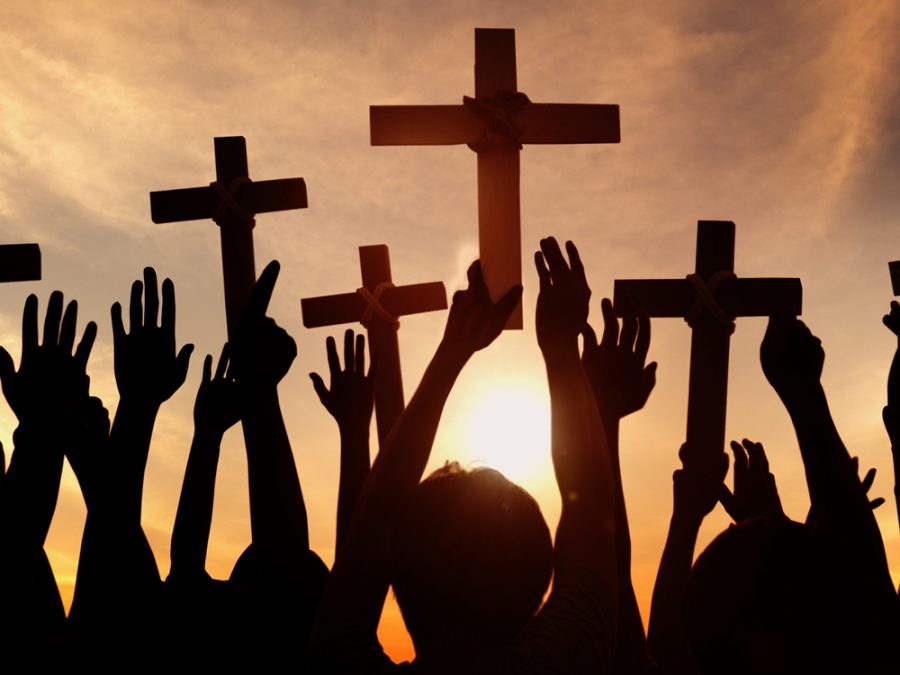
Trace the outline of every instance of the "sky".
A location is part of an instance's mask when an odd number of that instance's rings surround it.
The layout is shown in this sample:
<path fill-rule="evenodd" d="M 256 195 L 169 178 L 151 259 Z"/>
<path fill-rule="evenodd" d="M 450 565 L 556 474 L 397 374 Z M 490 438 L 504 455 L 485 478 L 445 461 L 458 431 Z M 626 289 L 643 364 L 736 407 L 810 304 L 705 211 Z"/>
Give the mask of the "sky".
<path fill-rule="evenodd" d="M 225 336 L 219 237 L 211 220 L 155 226 L 150 220 L 148 192 L 206 184 L 214 178 L 213 136 L 245 135 L 253 179 L 305 177 L 309 209 L 259 216 L 255 233 L 257 270 L 276 257 L 283 265 L 269 313 L 297 339 L 299 356 L 279 391 L 308 508 L 312 546 L 329 565 L 333 559 L 338 466 L 337 427 L 316 399 L 307 373 L 326 371 L 324 339 L 343 330 L 302 328 L 299 298 L 354 290 L 359 284 L 358 245 L 388 244 L 396 284 L 443 281 L 450 293 L 463 286 L 466 266 L 477 256 L 475 157 L 466 147 L 370 147 L 368 105 L 456 103 L 473 92 L 474 27 L 515 28 L 519 87 L 533 101 L 619 104 L 621 144 L 525 147 L 521 160 L 525 331 L 507 333 L 471 361 L 448 402 L 429 468 L 454 458 L 466 465 L 494 465 L 535 495 L 552 529 L 560 510 L 550 462 L 546 381 L 532 328 L 537 285 L 529 260 L 540 238 L 551 234 L 579 245 L 593 291 L 592 321 L 617 278 L 679 278 L 693 270 L 697 220 L 732 220 L 737 225 L 737 276 L 797 276 L 804 282 L 804 319 L 823 341 L 827 355 L 823 380 L 840 432 L 861 466 L 879 470 L 871 494 L 891 497 L 890 445 L 879 420 L 895 341 L 880 321 L 892 298 L 887 263 L 900 255 L 900 5 L 890 0 L 796 2 L 699 0 L 621 1 L 275 2 L 0 2 L 0 221 L 3 243 L 38 242 L 43 252 L 43 280 L 0 286 L 0 343 L 18 353 L 22 305 L 28 293 L 38 293 L 42 311 L 53 288 L 79 301 L 80 322 L 95 319 L 101 327 L 89 368 L 93 390 L 113 412 L 116 404 L 109 311 L 148 264 L 176 284 L 179 341 L 197 345 L 187 382 L 163 408 L 156 426 L 144 487 L 143 524 L 164 576 L 168 570 L 170 535 L 192 432 L 191 411 L 205 353 L 218 354 Z M 655 320 L 650 357 L 659 362 L 658 384 L 646 408 L 622 423 L 623 485 L 632 529 L 634 582 L 644 621 L 671 510 L 671 477 L 684 434 L 690 332 L 683 320 Z M 802 466 L 788 417 L 762 375 L 757 356 L 765 319 L 739 319 L 731 349 L 727 435 L 764 443 L 788 515 L 802 521 L 809 505 Z M 239 429 L 233 429 L 222 448 L 207 568 L 214 577 L 225 578 L 250 538 L 245 459 Z M 67 468 L 46 548 L 66 603 L 71 597 L 85 512 L 75 478 Z M 406 396 L 410 396 L 442 333 L 446 311 L 402 318 L 400 341 Z M 379 635 L 394 658 L 411 658 L 412 650 L 394 603 L 388 602 Z M 893 499 L 877 512 L 895 580 L 900 578 L 900 541 Z M 702 528 L 701 548 L 729 522 L 719 507 Z M 15 419 L 6 405 L 0 408 L 0 440 L 10 449 Z"/>

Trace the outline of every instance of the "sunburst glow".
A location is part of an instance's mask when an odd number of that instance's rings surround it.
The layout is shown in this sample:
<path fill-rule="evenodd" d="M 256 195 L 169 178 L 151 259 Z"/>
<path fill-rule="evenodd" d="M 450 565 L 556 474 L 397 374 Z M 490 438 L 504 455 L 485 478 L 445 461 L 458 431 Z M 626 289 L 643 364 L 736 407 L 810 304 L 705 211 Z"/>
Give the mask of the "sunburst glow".
<path fill-rule="evenodd" d="M 473 402 L 472 412 L 467 425 L 466 445 L 473 461 L 482 462 L 500 471 L 512 480 L 518 481 L 531 477 L 550 463 L 550 417 L 548 396 L 532 389 L 507 386 L 488 390 Z"/>

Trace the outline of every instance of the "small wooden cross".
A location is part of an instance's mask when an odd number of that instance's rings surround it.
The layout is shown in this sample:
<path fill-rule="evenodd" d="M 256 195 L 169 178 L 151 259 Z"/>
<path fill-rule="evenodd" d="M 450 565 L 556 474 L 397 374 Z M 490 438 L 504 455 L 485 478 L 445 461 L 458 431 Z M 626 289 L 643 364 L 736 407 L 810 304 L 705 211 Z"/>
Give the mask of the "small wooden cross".
<path fill-rule="evenodd" d="M 14 245 L 0 245 L 0 283 L 22 281 L 41 280 L 41 254 L 38 244 L 16 244 Z"/>
<path fill-rule="evenodd" d="M 703 462 L 717 462 L 724 448 L 730 336 L 733 330 L 735 317 L 768 316 L 784 312 L 799 315 L 802 309 L 802 288 L 800 278 L 735 278 L 734 273 L 735 224 L 727 221 L 699 221 L 695 273 L 686 279 L 664 280 L 615 280 L 614 307 L 621 317 L 627 300 L 635 310 L 642 310 L 652 317 L 680 317 L 688 319 L 692 329 L 686 441 L 691 455 Z"/>
<path fill-rule="evenodd" d="M 302 299 L 301 306 L 304 327 L 310 328 L 362 321 L 367 330 L 370 361 L 376 365 L 375 378 L 375 408 L 379 442 L 383 442 L 405 408 L 399 350 L 397 317 L 447 308 L 446 290 L 442 282 L 421 283 L 397 287 L 391 285 L 392 279 L 388 246 L 382 245 L 359 247 L 362 282 L 364 291 Z"/>
<path fill-rule="evenodd" d="M 515 34 L 513 29 L 489 29 L 475 28 L 475 99 L 465 99 L 464 105 L 370 106 L 371 145 L 431 145 L 468 144 L 477 154 L 478 198 L 480 262 L 491 297 L 495 303 L 513 286 L 521 283 L 520 182 L 519 154 L 522 144 L 614 143 L 620 142 L 618 105 L 564 104 L 531 103 L 523 94 L 517 93 Z M 505 328 L 522 328 L 521 302 Z"/>
<path fill-rule="evenodd" d="M 242 314 L 256 280 L 252 231 L 257 213 L 305 208 L 307 204 L 306 186 L 303 178 L 294 178 L 254 182 L 249 179 L 245 137 L 220 137 L 214 139 L 216 179 L 210 186 L 154 192 L 150 193 L 152 219 L 154 223 L 163 223 L 213 218 L 220 227 L 227 324 L 230 337 Z"/>

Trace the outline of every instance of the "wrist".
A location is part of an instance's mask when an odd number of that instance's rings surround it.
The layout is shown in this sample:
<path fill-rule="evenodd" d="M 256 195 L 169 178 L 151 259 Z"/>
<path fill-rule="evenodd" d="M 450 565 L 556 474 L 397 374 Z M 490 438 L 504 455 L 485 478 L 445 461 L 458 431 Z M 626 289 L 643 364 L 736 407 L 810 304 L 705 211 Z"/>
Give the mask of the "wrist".
<path fill-rule="evenodd" d="M 670 523 L 670 531 L 680 534 L 694 536 L 698 533 L 706 514 L 692 513 L 690 509 L 681 508 L 676 505 L 673 511 Z"/>
<path fill-rule="evenodd" d="M 455 342 L 449 341 L 445 338 L 440 343 L 435 353 L 433 361 L 458 372 L 463 368 L 474 353 L 472 349 Z"/>

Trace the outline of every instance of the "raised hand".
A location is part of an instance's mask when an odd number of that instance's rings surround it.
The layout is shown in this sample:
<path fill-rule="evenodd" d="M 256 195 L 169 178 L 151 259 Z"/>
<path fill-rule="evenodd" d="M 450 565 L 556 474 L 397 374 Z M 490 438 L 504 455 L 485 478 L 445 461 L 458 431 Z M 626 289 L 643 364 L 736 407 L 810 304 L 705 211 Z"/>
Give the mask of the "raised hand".
<path fill-rule="evenodd" d="M 443 337 L 442 346 L 446 348 L 452 348 L 467 356 L 491 344 L 501 333 L 510 315 L 517 305 L 521 296 L 522 286 L 515 286 L 496 303 L 491 301 L 482 273 L 480 262 L 476 260 L 470 266 L 467 273 L 468 281 L 468 289 L 457 291 L 454 295 Z"/>
<path fill-rule="evenodd" d="M 107 469 L 108 455 L 108 445 L 110 429 L 110 416 L 101 399 L 92 396 L 82 398 L 78 403 L 75 412 L 76 421 L 70 437 L 71 442 L 66 446 L 66 456 L 79 483 L 88 509 L 93 508 L 96 503 L 99 484 L 111 477 L 100 475 Z"/>
<path fill-rule="evenodd" d="M 606 426 L 611 421 L 620 419 L 642 408 L 654 388 L 657 365 L 655 361 L 645 366 L 650 340 L 650 322 L 646 314 L 635 315 L 632 311 L 628 311 L 623 318 L 621 331 L 610 300 L 605 298 L 601 302 L 604 325 L 602 340 L 598 343 L 594 330 L 586 323 L 582 331 L 583 345 L 582 361 Z"/>
<path fill-rule="evenodd" d="M 232 347 L 231 355 L 233 376 L 241 387 L 256 390 L 260 388 L 273 389 L 287 373 L 297 354 L 296 344 L 292 337 L 272 319 L 265 316 L 281 266 L 274 260 L 264 270 L 255 285 L 248 305 L 238 325 Z"/>
<path fill-rule="evenodd" d="M 587 321 L 589 300 L 591 293 L 586 280 L 583 266 L 576 247 L 571 241 L 565 243 L 569 258 L 568 264 L 554 237 L 550 237 L 540 241 L 541 250 L 535 253 L 535 263 L 540 283 L 540 290 L 536 311 L 537 342 L 543 351 L 564 345 L 577 344 L 577 337 L 582 332 Z"/>
<path fill-rule="evenodd" d="M 330 375 L 330 389 L 326 387 L 322 378 L 316 373 L 310 373 L 316 393 L 323 405 L 338 423 L 341 442 L 341 456 L 337 521 L 337 550 L 342 548 L 350 528 L 351 521 L 370 470 L 369 432 L 374 402 L 374 385 L 373 372 L 365 373 L 365 339 L 363 335 L 356 335 L 354 344 L 354 331 L 346 330 L 344 337 L 344 369 L 340 364 L 335 341 L 331 336 L 327 338 L 326 345 Z"/>
<path fill-rule="evenodd" d="M 792 316 L 770 317 L 766 332 L 760 348 L 760 359 L 765 376 L 782 399 L 793 400 L 819 385 L 824 362 L 824 352 L 819 338 L 815 337 L 803 322 Z"/>
<path fill-rule="evenodd" d="M 0 382 L 9 404 L 19 420 L 19 426 L 14 435 L 17 451 L 11 461 L 6 488 L 19 514 L 17 525 L 25 535 L 43 543 L 55 509 L 62 467 L 64 444 L 70 443 L 78 420 L 76 411 L 81 400 L 87 397 L 89 383 L 86 366 L 96 333 L 96 324 L 89 323 L 79 344 L 75 349 L 77 302 L 70 302 L 63 313 L 63 294 L 56 291 L 51 295 L 44 323 L 43 340 L 39 345 L 37 320 L 38 302 L 35 295 L 28 296 L 23 314 L 22 352 L 19 369 L 15 369 L 12 358 L 5 349 L 0 348 Z"/>
<path fill-rule="evenodd" d="M 0 347 L 0 383 L 11 408 L 21 423 L 37 421 L 44 425 L 58 425 L 63 416 L 69 417 L 71 402 L 86 394 L 89 385 L 86 366 L 96 335 L 97 327 L 94 322 L 88 323 L 81 340 L 73 353 L 77 316 L 77 301 L 69 302 L 63 315 L 63 294 L 57 290 L 51 294 L 44 323 L 43 341 L 39 344 L 37 323 L 38 301 L 36 295 L 30 295 L 26 301 L 23 316 L 22 349 L 19 370 L 15 369 L 12 358 L 4 348 Z"/>
<path fill-rule="evenodd" d="M 723 482 L 728 470 L 728 455 L 722 452 L 720 465 L 711 470 L 709 463 L 692 463 L 689 459 L 690 455 L 687 444 L 683 444 L 678 452 L 682 463 L 682 468 L 675 471 L 673 475 L 673 483 L 674 503 L 673 518 L 682 518 L 697 525 L 712 511 L 719 499 Z"/>
<path fill-rule="evenodd" d="M 130 330 L 126 333 L 123 322 L 121 305 L 116 301 L 111 310 L 115 354 L 114 367 L 116 380 L 120 396 L 158 407 L 172 395 L 184 382 L 193 348 L 193 344 L 187 344 L 177 351 L 175 337 L 175 305 L 174 286 L 170 279 L 165 279 L 162 285 L 162 308 L 160 316 L 159 295 L 155 270 L 148 266 L 144 271 L 144 282 L 136 281 L 132 284 L 129 310 Z"/>
<path fill-rule="evenodd" d="M 344 366 L 342 370 L 334 338 L 329 336 L 326 341 L 326 346 L 330 375 L 330 390 L 318 373 L 310 373 L 311 380 L 321 403 L 337 422 L 340 427 L 368 427 L 372 416 L 374 400 L 373 377 L 372 368 L 367 375 L 365 369 L 365 338 L 362 334 L 356 335 L 354 348 L 354 332 L 348 328 L 344 336 Z"/>
<path fill-rule="evenodd" d="M 866 474 L 860 482 L 863 491 L 867 496 L 874 482 L 877 470 L 873 467 L 868 470 Z M 885 503 L 884 497 L 877 497 L 873 499 L 869 499 L 869 506 L 873 511 Z M 858 474 L 858 468 L 859 462 L 858 457 L 851 457 L 851 464 L 853 472 Z"/>
<path fill-rule="evenodd" d="M 725 509 L 735 522 L 757 517 L 785 518 L 778 494 L 774 476 L 770 472 L 767 458 L 763 446 L 745 438 L 740 444 L 734 441 L 730 444 L 734 457 L 734 491 L 729 490 L 726 485 L 722 484 L 719 499 Z"/>
<path fill-rule="evenodd" d="M 237 386 L 231 376 L 229 365 L 229 348 L 227 343 L 223 348 L 216 366 L 215 374 L 212 373 L 212 355 L 207 355 L 204 361 L 201 384 L 198 390 L 194 408 L 195 432 L 219 438 L 231 427 L 240 420 L 240 410 Z"/>

